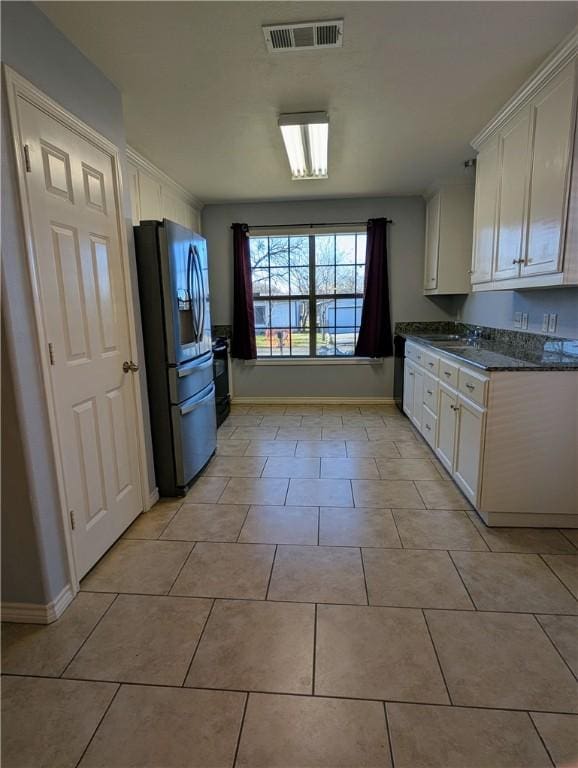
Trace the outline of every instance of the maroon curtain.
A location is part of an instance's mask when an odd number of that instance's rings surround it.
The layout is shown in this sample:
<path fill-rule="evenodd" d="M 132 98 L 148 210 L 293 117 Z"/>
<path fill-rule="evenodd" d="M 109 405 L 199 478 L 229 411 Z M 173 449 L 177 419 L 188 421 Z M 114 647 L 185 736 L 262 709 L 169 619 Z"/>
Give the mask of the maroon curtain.
<path fill-rule="evenodd" d="M 393 349 L 390 318 L 387 253 L 387 228 L 388 220 L 384 218 L 369 219 L 367 228 L 366 265 L 364 295 L 360 329 L 355 351 L 355 356 L 372 357 L 387 357 L 393 355 Z"/>
<path fill-rule="evenodd" d="M 233 231 L 233 259 L 234 293 L 233 326 L 232 332 L 231 351 L 232 357 L 240 359 L 256 359 L 257 355 L 255 335 L 254 312 L 248 231 L 248 225 L 234 222 L 231 227 Z"/>

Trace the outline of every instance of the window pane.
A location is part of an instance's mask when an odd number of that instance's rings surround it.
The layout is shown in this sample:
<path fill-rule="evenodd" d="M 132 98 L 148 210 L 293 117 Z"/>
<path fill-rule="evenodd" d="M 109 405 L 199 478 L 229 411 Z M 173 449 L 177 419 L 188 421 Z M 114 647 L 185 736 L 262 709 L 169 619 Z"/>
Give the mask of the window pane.
<path fill-rule="evenodd" d="M 256 329 L 263 328 L 269 324 L 269 309 L 268 302 L 260 301 L 255 301 L 254 304 L 254 309 L 255 325 Z"/>
<path fill-rule="evenodd" d="M 317 320 L 316 322 L 317 328 L 329 327 L 335 325 L 335 300 L 316 300 L 316 316 Z"/>
<path fill-rule="evenodd" d="M 280 266 L 288 266 L 289 262 L 289 237 L 271 237 L 269 240 L 269 255 L 271 267 Z"/>
<path fill-rule="evenodd" d="M 354 264 L 356 259 L 356 238 L 355 234 L 336 235 L 336 264 Z"/>
<path fill-rule="evenodd" d="M 271 295 L 289 295 L 289 270 L 286 268 L 271 268 L 270 272 L 271 278 Z"/>
<path fill-rule="evenodd" d="M 290 260 L 291 266 L 309 266 L 309 237 L 290 237 Z"/>
<path fill-rule="evenodd" d="M 355 293 L 355 266 L 338 266 L 336 269 L 336 293 Z"/>
<path fill-rule="evenodd" d="M 270 332 L 272 351 L 272 356 L 290 356 L 290 328 L 272 328 Z"/>
<path fill-rule="evenodd" d="M 335 266 L 317 266 L 315 275 L 316 281 L 316 289 L 315 287 L 316 294 L 321 295 L 331 294 L 335 293 Z"/>
<path fill-rule="evenodd" d="M 306 295 L 309 293 L 309 267 L 297 267 L 290 270 L 291 294 Z"/>
<path fill-rule="evenodd" d="M 268 266 L 268 239 L 264 238 L 250 237 L 250 259 L 252 268 L 263 267 Z"/>
<path fill-rule="evenodd" d="M 324 356 L 335 356 L 335 336 L 333 328 L 318 328 L 316 343 L 317 345 L 317 355 Z"/>
<path fill-rule="evenodd" d="M 271 355 L 271 349 L 269 331 L 266 329 L 256 329 L 256 337 L 257 357 L 266 357 Z"/>
<path fill-rule="evenodd" d="M 315 257 L 316 265 L 326 265 L 335 263 L 335 236 L 331 235 L 317 235 L 315 238 Z"/>
<path fill-rule="evenodd" d="M 357 234 L 357 238 L 356 259 L 358 263 L 364 263 L 366 259 L 366 247 L 367 237 L 366 232 L 362 234 Z"/>
<path fill-rule="evenodd" d="M 297 329 L 293 329 L 291 335 L 291 355 L 306 356 L 310 355 L 310 339 L 309 326 Z"/>
<path fill-rule="evenodd" d="M 336 355 L 353 355 L 355 344 L 357 334 L 355 328 L 351 327 L 345 328 L 337 328 L 336 337 Z"/>
<path fill-rule="evenodd" d="M 336 302 L 336 315 L 334 324 L 338 326 L 354 326 L 356 323 L 356 314 L 355 299 L 338 299 Z"/>
<path fill-rule="evenodd" d="M 291 325 L 294 330 L 299 331 L 303 330 L 309 327 L 310 323 L 309 310 L 309 300 L 297 300 L 290 302 L 291 308 Z"/>
<path fill-rule="evenodd" d="M 290 303 L 287 301 L 271 301 L 271 312 L 269 325 L 273 327 L 288 327 L 290 324 Z"/>
<path fill-rule="evenodd" d="M 364 292 L 365 268 L 365 265 L 357 265 L 356 270 L 356 283 L 355 292 L 359 294 L 363 294 Z"/>
<path fill-rule="evenodd" d="M 267 269 L 253 269 L 252 274 L 253 295 L 256 296 L 269 294 L 269 281 L 268 277 L 269 273 Z"/>

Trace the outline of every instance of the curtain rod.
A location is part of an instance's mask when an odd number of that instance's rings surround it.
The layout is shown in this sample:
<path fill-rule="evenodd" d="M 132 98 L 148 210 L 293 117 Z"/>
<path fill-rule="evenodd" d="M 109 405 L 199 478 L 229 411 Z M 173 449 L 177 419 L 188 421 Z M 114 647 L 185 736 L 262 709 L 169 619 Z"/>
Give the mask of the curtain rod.
<path fill-rule="evenodd" d="M 295 228 L 306 227 L 313 228 L 318 227 L 341 226 L 358 226 L 367 225 L 367 220 L 363 221 L 329 222 L 322 223 L 320 222 L 314 223 L 286 224 L 249 225 L 247 225 L 249 229 L 262 229 Z M 386 223 L 390 224 L 395 223 L 390 219 L 385 219 Z"/>

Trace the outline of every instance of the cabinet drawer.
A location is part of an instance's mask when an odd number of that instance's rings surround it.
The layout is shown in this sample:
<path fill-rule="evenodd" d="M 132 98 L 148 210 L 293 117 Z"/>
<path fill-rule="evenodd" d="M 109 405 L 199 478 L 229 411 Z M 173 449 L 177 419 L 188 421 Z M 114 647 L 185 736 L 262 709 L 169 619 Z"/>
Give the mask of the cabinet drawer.
<path fill-rule="evenodd" d="M 406 349 L 405 353 L 408 358 L 413 361 L 419 365 L 423 366 L 425 353 L 423 347 L 411 343 L 406 345 Z"/>
<path fill-rule="evenodd" d="M 459 367 L 455 364 L 444 359 L 445 358 L 440 358 L 439 363 L 439 379 L 447 385 L 456 389 L 458 385 L 458 379 Z"/>
<path fill-rule="evenodd" d="M 437 422 L 437 417 L 432 413 L 428 407 L 424 404 L 422 414 L 422 434 L 430 446 L 435 449 L 436 426 Z"/>
<path fill-rule="evenodd" d="M 478 404 L 483 406 L 486 404 L 488 379 L 467 369 L 459 368 L 458 386 L 459 392 L 469 399 Z"/>
<path fill-rule="evenodd" d="M 426 371 L 433 376 L 438 376 L 439 364 L 439 357 L 429 352 L 424 352 L 423 361 L 423 365 Z"/>
<path fill-rule="evenodd" d="M 430 374 L 426 373 L 424 374 L 423 395 L 423 402 L 433 414 L 437 413 L 438 385 L 437 379 L 433 378 Z"/>

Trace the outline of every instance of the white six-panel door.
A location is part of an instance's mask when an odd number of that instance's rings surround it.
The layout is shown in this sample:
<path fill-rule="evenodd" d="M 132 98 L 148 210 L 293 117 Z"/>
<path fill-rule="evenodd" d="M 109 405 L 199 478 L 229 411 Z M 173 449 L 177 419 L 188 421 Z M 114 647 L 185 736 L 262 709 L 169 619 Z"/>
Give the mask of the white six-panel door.
<path fill-rule="evenodd" d="M 73 529 L 72 536 L 77 576 L 82 577 L 125 530 L 142 509 L 137 448 L 136 414 L 132 372 L 123 372 L 123 363 L 131 359 L 125 279 L 122 268 L 117 195 L 112 157 L 23 98 L 17 98 L 20 139 L 26 150 L 25 178 L 43 322 L 50 349 L 50 373 L 66 499 Z"/>

